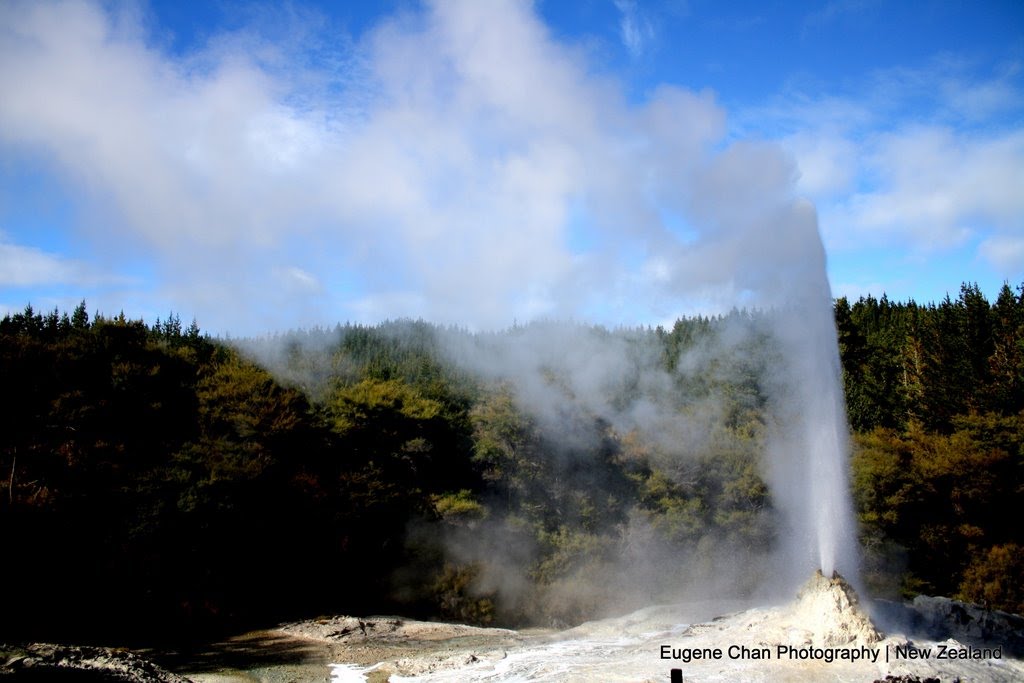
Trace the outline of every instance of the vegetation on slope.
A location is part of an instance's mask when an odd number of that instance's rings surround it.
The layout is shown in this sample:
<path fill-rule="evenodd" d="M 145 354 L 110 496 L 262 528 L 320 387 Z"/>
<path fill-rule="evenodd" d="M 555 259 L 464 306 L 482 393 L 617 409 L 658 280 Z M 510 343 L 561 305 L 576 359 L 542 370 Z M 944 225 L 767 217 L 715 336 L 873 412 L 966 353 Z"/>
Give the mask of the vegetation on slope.
<path fill-rule="evenodd" d="M 653 435 L 621 428 L 574 399 L 560 367 L 542 368 L 547 388 L 566 399 L 556 407 L 563 434 L 523 407 L 509 381 L 457 367 L 438 340 L 483 338 L 412 321 L 305 331 L 248 344 L 277 352 L 273 375 L 237 349 L 182 326 L 176 316 L 154 323 L 87 315 L 84 303 L 71 313 L 26 311 L 0 320 L 0 469 L 6 480 L 0 506 L 5 637 L 153 636 L 332 612 L 391 611 L 488 623 L 575 622 L 605 607 L 610 592 L 638 605 L 694 576 L 714 577 L 731 553 L 765 558 L 773 546 L 775 523 L 769 493 L 758 473 L 768 409 L 757 366 L 772 356 L 719 341 L 737 325 L 756 325 L 757 314 L 679 320 L 671 330 L 589 330 L 636 355 L 655 358 L 672 385 L 650 385 L 638 374 L 602 390 L 605 405 L 632 405 L 649 394 L 687 420 L 714 396 L 719 420 L 680 457 Z M 1004 288 L 992 304 L 973 286 L 963 286 L 958 298 L 927 306 L 870 299 L 835 304 L 854 447 L 853 477 L 870 585 L 879 592 L 944 594 L 1024 612 L 1024 531 L 1013 522 L 1024 493 L 1024 288 Z M 753 586 L 756 570 L 729 583 L 739 592 Z M 745 344 L 771 344 L 755 334 Z"/>

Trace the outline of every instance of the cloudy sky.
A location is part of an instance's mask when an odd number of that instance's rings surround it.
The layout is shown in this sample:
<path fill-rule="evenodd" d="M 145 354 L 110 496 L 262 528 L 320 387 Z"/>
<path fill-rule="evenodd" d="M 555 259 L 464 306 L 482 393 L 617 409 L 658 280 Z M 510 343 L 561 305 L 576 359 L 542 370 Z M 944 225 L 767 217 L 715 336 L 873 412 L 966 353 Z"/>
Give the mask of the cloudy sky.
<path fill-rule="evenodd" d="M 659 324 L 683 315 L 763 302 L 820 249 L 812 226 L 816 213 L 833 294 L 936 301 L 973 280 L 992 298 L 1004 281 L 1024 281 L 1024 5 L 1019 1 L 838 0 L 820 2 L 672 0 L 309 2 L 59 2 L 6 0 L 0 4 L 0 310 L 71 308 L 84 298 L 92 309 L 151 320 L 172 310 L 215 333 L 245 334 L 299 325 L 414 317 L 475 327 L 499 327 L 533 318 L 573 318 L 612 324 Z"/>

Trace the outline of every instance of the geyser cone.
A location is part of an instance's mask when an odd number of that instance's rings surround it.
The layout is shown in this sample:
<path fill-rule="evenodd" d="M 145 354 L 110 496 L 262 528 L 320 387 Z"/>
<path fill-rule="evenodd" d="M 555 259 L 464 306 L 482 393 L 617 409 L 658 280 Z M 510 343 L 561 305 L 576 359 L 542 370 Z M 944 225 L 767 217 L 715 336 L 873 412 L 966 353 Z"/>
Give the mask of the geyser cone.
<path fill-rule="evenodd" d="M 867 645 L 880 641 L 883 637 L 861 606 L 858 595 L 852 585 L 836 571 L 828 579 L 819 569 L 800 590 L 793 610 L 794 625 L 808 632 L 813 646 Z"/>

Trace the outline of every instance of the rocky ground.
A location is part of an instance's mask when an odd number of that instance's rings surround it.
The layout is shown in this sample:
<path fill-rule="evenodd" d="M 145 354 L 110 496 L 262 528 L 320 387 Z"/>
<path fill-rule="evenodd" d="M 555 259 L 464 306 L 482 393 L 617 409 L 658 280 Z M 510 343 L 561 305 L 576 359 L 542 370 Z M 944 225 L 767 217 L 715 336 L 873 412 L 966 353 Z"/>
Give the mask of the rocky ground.
<path fill-rule="evenodd" d="M 123 649 L 38 643 L 23 645 L 0 645 L 0 681 L 122 681 L 126 683 L 188 683 L 188 679 L 170 672 L 138 654 Z"/>

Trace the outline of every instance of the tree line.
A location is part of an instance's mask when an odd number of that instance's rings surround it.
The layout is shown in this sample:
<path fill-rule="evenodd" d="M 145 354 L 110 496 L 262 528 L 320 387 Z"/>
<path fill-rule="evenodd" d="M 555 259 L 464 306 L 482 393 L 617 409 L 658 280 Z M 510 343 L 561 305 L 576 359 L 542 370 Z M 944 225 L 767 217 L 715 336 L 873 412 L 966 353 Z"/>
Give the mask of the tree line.
<path fill-rule="evenodd" d="M 681 319 L 671 328 L 601 331 L 652 351 L 675 381 L 668 400 L 684 416 L 698 396 L 721 396 L 724 417 L 686 459 L 668 457 L 660 443 L 639 431 L 625 432 L 567 399 L 561 418 L 578 439 L 560 439 L 518 404 L 511 384 L 469 373 L 440 352 L 438 327 L 415 320 L 299 331 L 271 340 L 249 340 L 279 349 L 273 375 L 239 345 L 208 337 L 173 314 L 156 323 L 87 314 L 84 302 L 71 313 L 26 311 L 0 319 L 0 469 L 6 480 L 0 506 L 5 637 L 164 637 L 329 613 L 390 612 L 493 624 L 570 623 L 595 615 L 611 590 L 641 606 L 690 576 L 720 572 L 720 558 L 736 551 L 766 556 L 772 548 L 776 518 L 758 464 L 765 431 L 765 397 L 752 358 L 771 358 L 728 346 L 704 368 L 677 368 L 686 349 L 707 346 L 728 327 L 756 322 L 757 312 Z M 1023 494 L 1021 384 L 1024 379 L 1024 288 L 1004 288 L 992 304 L 971 284 L 957 298 L 926 306 L 866 298 L 834 304 L 854 446 L 852 473 L 870 587 L 884 594 L 938 593 L 1023 612 L 1021 533 L 1011 521 Z M 608 401 L 631 400 L 645 388 L 630 382 L 609 389 Z M 758 576 L 736 577 L 736 591 L 751 590 Z M 550 382 L 557 386 L 560 368 L 549 368 Z"/>

